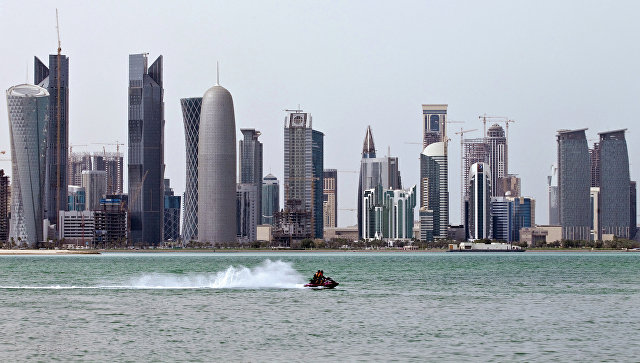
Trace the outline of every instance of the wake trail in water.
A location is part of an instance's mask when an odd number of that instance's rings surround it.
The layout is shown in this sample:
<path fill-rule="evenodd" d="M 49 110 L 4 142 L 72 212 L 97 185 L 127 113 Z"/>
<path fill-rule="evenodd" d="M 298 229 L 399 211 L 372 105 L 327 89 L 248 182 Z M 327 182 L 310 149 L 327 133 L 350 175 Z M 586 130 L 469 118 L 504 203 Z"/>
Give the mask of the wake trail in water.
<path fill-rule="evenodd" d="M 226 270 L 213 273 L 189 274 L 185 275 L 158 273 L 145 274 L 131 279 L 125 283 L 117 285 L 84 286 L 64 286 L 60 285 L 46 286 L 0 286 L 0 289 L 35 289 L 52 290 L 75 289 L 220 289 L 241 288 L 248 289 L 277 288 L 286 289 L 303 288 L 304 278 L 293 268 L 291 263 L 280 261 L 265 260 L 264 262 L 253 268 L 229 266 Z"/>

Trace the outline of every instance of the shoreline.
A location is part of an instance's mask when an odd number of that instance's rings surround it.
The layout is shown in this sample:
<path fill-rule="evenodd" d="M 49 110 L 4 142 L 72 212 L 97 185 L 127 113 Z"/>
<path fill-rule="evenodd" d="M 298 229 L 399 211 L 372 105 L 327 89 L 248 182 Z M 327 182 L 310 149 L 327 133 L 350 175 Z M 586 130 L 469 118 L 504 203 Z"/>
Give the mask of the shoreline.
<path fill-rule="evenodd" d="M 446 253 L 447 249 L 429 249 L 413 250 L 391 249 L 348 250 L 340 249 L 317 249 L 299 250 L 277 249 L 143 249 L 135 250 L 125 249 L 103 250 L 55 250 L 15 249 L 11 250 L 7 249 L 0 249 L 0 256 L 33 255 L 94 255 L 106 253 L 223 253 L 277 253 L 281 252 L 296 253 L 340 253 L 353 252 L 376 253 Z M 616 249 L 528 249 L 524 252 L 533 253 L 548 253 L 552 252 L 571 253 L 596 252 L 640 252 L 636 251 Z M 496 253 L 500 254 L 500 252 L 485 252 L 488 253 Z"/>
<path fill-rule="evenodd" d="M 101 252 L 97 250 L 47 250 L 25 249 L 15 249 L 17 250 L 9 249 L 0 249 L 0 256 L 7 255 L 11 256 L 12 255 L 66 255 L 95 254 L 101 254 Z"/>

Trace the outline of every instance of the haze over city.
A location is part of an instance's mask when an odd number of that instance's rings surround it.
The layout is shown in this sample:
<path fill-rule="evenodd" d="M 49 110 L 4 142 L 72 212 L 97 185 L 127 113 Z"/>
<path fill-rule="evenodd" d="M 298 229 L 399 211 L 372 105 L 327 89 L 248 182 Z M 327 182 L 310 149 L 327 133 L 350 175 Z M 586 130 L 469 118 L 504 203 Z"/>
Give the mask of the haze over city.
<path fill-rule="evenodd" d="M 200 96 L 216 81 L 216 61 L 220 61 L 220 83 L 233 94 L 238 140 L 241 127 L 261 130 L 264 147 L 264 172 L 283 178 L 283 109 L 299 107 L 313 115 L 314 128 L 325 133 L 324 167 L 347 171 L 338 175 L 339 209 L 352 209 L 356 207 L 357 177 L 366 125 L 371 125 L 379 155 L 397 156 L 405 188 L 418 183 L 422 123 L 421 104 L 448 103 L 448 119 L 467 123 L 449 125 L 449 183 L 451 224 L 459 223 L 459 137 L 453 133 L 460 127 L 482 130 L 481 114 L 505 116 L 516 121 L 509 128 L 509 172 L 522 177 L 522 194 L 537 199 L 536 217 L 539 222 L 547 221 L 546 177 L 556 158 L 556 130 L 588 127 L 587 137 L 594 140 L 601 131 L 628 128 L 628 145 L 631 164 L 638 150 L 634 138 L 634 120 L 640 112 L 637 64 L 640 60 L 640 48 L 634 36 L 640 29 L 634 17 L 640 5 L 633 2 L 537 2 L 533 3 L 491 2 L 338 2 L 330 4 L 307 1 L 275 2 L 192 2 L 81 3 L 61 2 L 0 2 L 0 27 L 8 53 L 0 59 L 0 83 L 6 87 L 33 80 L 33 55 L 43 59 L 56 52 L 55 7 L 59 9 L 63 53 L 70 57 L 70 144 L 78 151 L 100 151 L 102 146 L 91 143 L 127 142 L 127 112 L 128 54 L 145 52 L 164 58 L 165 120 L 165 172 L 177 194 L 183 194 L 185 179 L 184 131 L 179 98 Z M 0 150 L 10 151 L 8 124 L 0 121 Z M 356 223 L 355 212 L 340 210 L 338 220 L 340 227 Z M 639 180 L 640 173 L 631 165 L 631 180 Z M 10 175 L 10 161 L 0 161 L 0 166 Z M 0 114 L 6 115 L 6 100 L 2 98 Z M 480 131 L 467 136 L 481 137 Z"/>

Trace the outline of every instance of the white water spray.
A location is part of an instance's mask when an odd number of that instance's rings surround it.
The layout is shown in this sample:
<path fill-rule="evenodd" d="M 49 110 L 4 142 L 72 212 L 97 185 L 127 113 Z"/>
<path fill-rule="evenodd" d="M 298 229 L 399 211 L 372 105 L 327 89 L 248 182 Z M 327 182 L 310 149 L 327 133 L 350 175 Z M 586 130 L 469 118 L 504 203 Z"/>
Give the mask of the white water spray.
<path fill-rule="evenodd" d="M 288 262 L 267 260 L 253 268 L 229 266 L 226 270 L 213 273 L 187 274 L 183 275 L 159 273 L 144 274 L 138 277 L 133 278 L 123 284 L 115 285 L 106 284 L 97 286 L 78 286 L 74 285 L 64 286 L 59 285 L 47 286 L 0 286 L 0 289 L 34 289 L 53 290 L 76 289 L 213 289 L 236 288 L 256 289 L 263 288 L 303 288 L 304 278 Z"/>
<path fill-rule="evenodd" d="M 124 288 L 128 287 L 142 289 L 195 289 L 210 288 L 214 289 L 231 288 L 298 288 L 303 287 L 304 279 L 288 262 L 267 260 L 261 264 L 253 268 L 229 266 L 226 270 L 215 273 L 182 275 L 168 274 L 147 274 L 131 280 L 130 285 L 118 287 Z"/>

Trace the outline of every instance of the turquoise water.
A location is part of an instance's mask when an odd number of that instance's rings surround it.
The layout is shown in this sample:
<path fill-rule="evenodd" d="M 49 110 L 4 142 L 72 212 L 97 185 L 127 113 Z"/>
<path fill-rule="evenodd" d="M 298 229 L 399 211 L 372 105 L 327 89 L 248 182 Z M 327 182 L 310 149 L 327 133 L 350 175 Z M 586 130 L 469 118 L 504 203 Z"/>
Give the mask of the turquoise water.
<path fill-rule="evenodd" d="M 26 360 L 149 361 L 352 361 L 356 360 L 453 361 L 638 361 L 640 354 L 640 253 L 542 253 L 498 254 L 396 253 L 344 253 L 143 253 L 60 256 L 0 256 L 0 361 Z M 310 290 L 301 287 L 317 268 L 341 283 L 335 290 Z"/>

